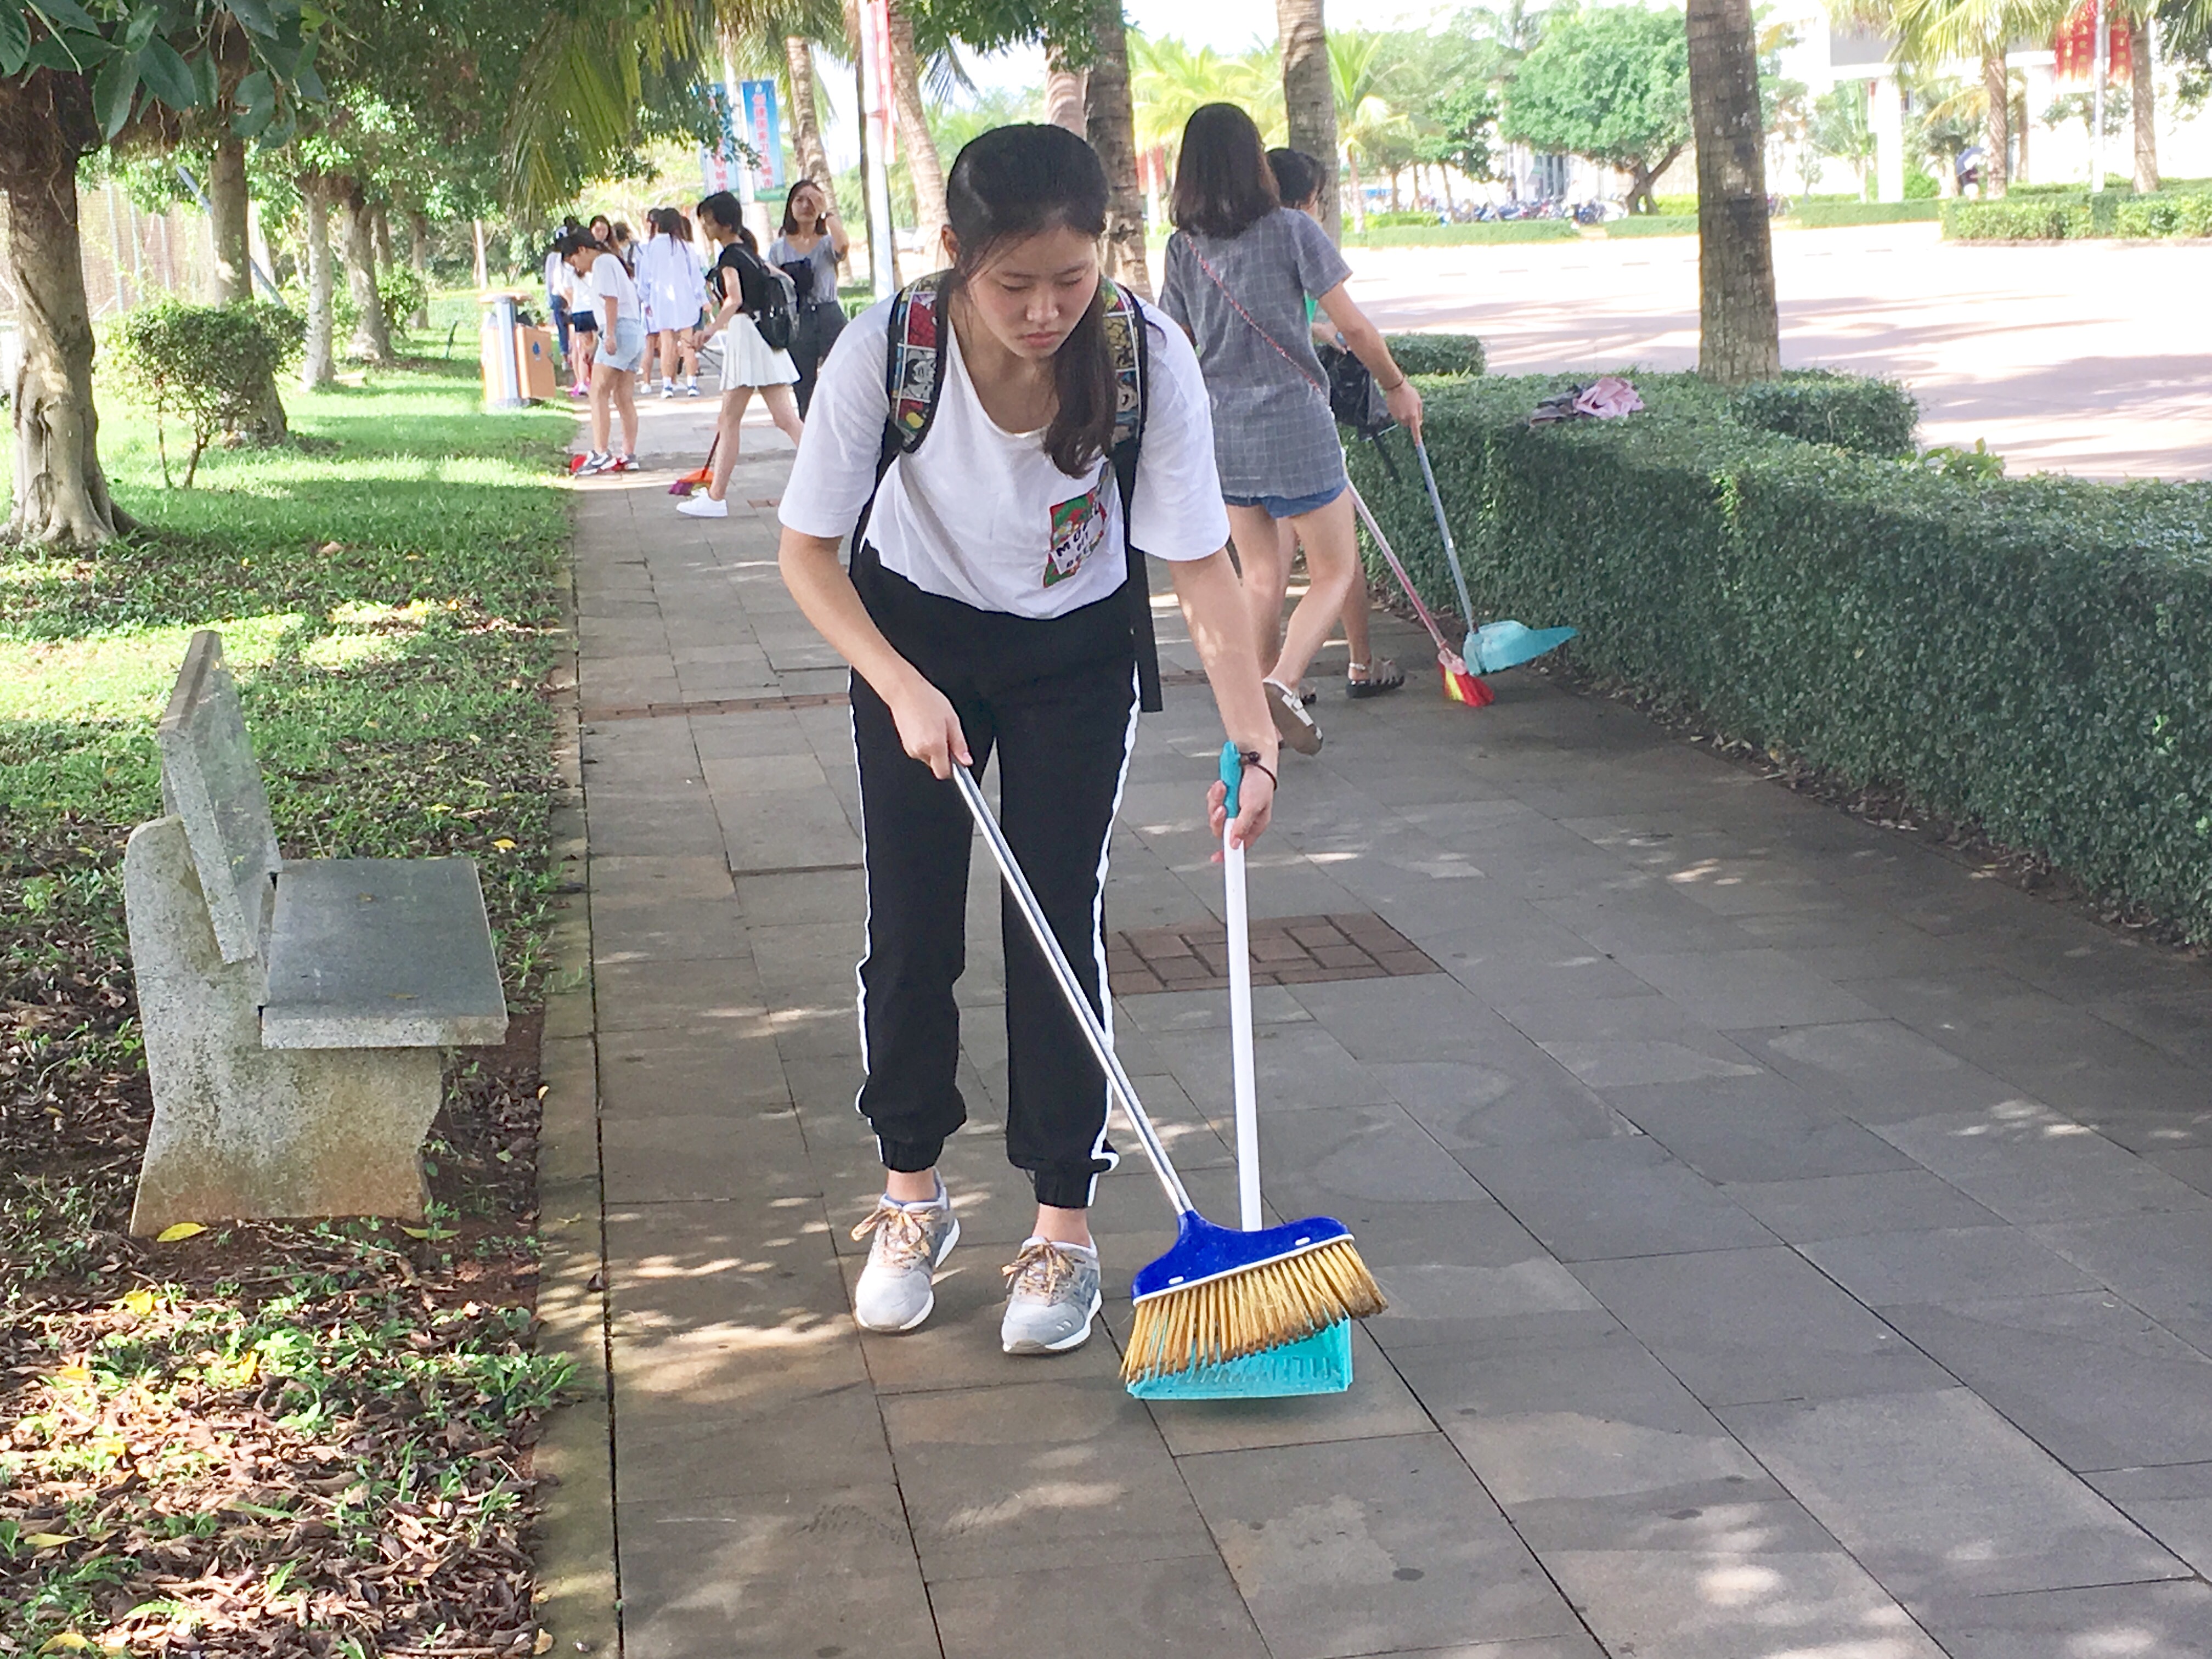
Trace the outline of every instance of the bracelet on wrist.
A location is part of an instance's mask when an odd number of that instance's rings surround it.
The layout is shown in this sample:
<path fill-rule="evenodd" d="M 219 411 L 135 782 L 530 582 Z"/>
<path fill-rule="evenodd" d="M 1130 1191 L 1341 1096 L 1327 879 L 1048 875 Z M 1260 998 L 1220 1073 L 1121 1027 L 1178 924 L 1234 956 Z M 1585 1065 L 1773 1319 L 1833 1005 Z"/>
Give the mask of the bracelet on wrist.
<path fill-rule="evenodd" d="M 1276 771 L 1262 757 L 1258 750 L 1239 751 L 1239 763 L 1244 769 L 1261 771 L 1270 779 L 1271 787 L 1279 789 L 1279 784 Z"/>

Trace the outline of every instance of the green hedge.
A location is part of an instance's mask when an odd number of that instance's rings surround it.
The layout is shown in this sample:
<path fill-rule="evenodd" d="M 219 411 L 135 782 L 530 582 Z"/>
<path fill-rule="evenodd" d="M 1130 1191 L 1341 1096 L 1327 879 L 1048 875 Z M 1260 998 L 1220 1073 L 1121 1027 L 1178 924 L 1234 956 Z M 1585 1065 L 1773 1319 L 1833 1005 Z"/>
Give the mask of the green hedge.
<path fill-rule="evenodd" d="M 1616 238 L 1696 234 L 1698 228 L 1698 215 L 1693 211 L 1687 214 L 1658 214 L 1631 216 L 1606 222 L 1603 228 L 1606 236 Z"/>
<path fill-rule="evenodd" d="M 2029 187 L 1994 201 L 1951 200 L 1942 204 L 1945 239 L 1960 240 L 2051 240 L 2112 237 L 2148 238 L 2212 236 L 2212 193 L 2185 187 L 2140 195 L 2114 189 L 2096 194 L 2081 188 Z"/>
<path fill-rule="evenodd" d="M 1450 246 L 1574 240 L 1580 233 L 1571 220 L 1520 220 L 1444 225 L 1384 227 L 1358 235 L 1348 231 L 1344 239 L 1345 246 L 1377 247 Z"/>
<path fill-rule="evenodd" d="M 2098 484 L 2051 477 L 1973 483 L 1747 428 L 1728 416 L 1729 396 L 1687 375 L 1638 374 L 1645 415 L 1531 429 L 1528 412 L 1562 380 L 1485 377 L 1425 389 L 1428 441 L 1480 610 L 1538 626 L 1571 623 L 1583 632 L 1568 649 L 1580 666 L 1702 711 L 1729 732 L 1789 750 L 1853 781 L 1899 787 L 1929 810 L 1981 824 L 2002 842 L 2044 853 L 2092 886 L 2126 896 L 2212 939 L 2212 485 Z M 1365 444 L 1350 447 L 1354 477 L 1429 599 L 1450 603 L 1438 541 L 1402 435 L 1392 434 L 1395 483 Z"/>
<path fill-rule="evenodd" d="M 1901 459 L 1912 456 L 1919 410 L 1911 392 L 1896 382 L 1818 370 L 1788 372 L 1778 380 L 1755 384 L 1737 392 L 1729 401 L 1729 413 L 1740 425 L 1802 441 L 1828 444 L 1863 454 Z"/>
<path fill-rule="evenodd" d="M 1796 205 L 1786 222 L 1809 228 L 1938 221 L 1942 204 L 1930 198 L 1893 203 L 1832 202 L 1806 201 Z"/>
<path fill-rule="evenodd" d="M 1409 375 L 1481 375 L 1485 371 L 1485 356 L 1481 340 L 1474 335 L 1447 333 L 1395 333 L 1385 337 L 1393 357 L 1403 372 Z"/>

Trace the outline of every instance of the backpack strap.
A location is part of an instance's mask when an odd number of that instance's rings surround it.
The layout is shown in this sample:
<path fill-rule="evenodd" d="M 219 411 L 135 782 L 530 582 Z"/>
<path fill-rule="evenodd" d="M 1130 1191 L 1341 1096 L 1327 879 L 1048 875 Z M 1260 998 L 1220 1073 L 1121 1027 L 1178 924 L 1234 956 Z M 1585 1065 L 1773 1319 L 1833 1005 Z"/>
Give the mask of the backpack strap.
<path fill-rule="evenodd" d="M 875 495 L 895 459 L 916 449 L 933 421 L 943 386 L 938 371 L 940 286 L 943 271 L 922 276 L 895 295 L 887 325 L 885 373 L 889 410 L 876 464 L 875 485 L 856 525 L 850 543 L 853 563 L 874 554 L 865 544 L 865 531 L 872 515 Z"/>

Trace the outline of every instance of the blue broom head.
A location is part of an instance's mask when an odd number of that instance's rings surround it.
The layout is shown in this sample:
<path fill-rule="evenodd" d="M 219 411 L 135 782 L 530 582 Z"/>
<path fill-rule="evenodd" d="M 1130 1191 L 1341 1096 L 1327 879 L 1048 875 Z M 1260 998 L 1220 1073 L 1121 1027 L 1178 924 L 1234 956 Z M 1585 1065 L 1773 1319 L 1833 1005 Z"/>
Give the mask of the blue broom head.
<path fill-rule="evenodd" d="M 1264 1399 L 1340 1393 L 1347 1390 L 1353 1377 L 1350 1320 L 1340 1321 L 1316 1335 L 1243 1358 L 1129 1382 L 1128 1393 L 1143 1400 L 1196 1400 Z"/>
<path fill-rule="evenodd" d="M 1270 1228 L 1248 1231 L 1218 1226 L 1192 1210 L 1181 1216 L 1176 1243 L 1164 1255 L 1139 1269 L 1133 1279 L 1132 1297 L 1138 1301 L 1171 1291 L 1191 1289 L 1205 1282 L 1291 1258 L 1351 1236 L 1345 1224 L 1330 1218 L 1310 1218 Z"/>
<path fill-rule="evenodd" d="M 1490 674 L 1524 664 L 1559 647 L 1577 635 L 1577 630 L 1571 626 L 1531 629 L 1517 621 L 1505 620 L 1486 623 L 1469 633 L 1465 642 L 1464 656 L 1470 667 L 1480 674 Z"/>

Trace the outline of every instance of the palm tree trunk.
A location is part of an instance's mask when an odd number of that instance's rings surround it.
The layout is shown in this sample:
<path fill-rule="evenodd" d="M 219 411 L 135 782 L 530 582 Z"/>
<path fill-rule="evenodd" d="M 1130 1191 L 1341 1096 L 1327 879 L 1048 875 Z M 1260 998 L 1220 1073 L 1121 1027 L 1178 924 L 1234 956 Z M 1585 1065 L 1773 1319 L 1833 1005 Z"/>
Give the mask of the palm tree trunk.
<path fill-rule="evenodd" d="M 1341 218 L 1336 188 L 1337 118 L 1323 16 L 1323 0 L 1277 0 L 1288 145 L 1316 158 L 1325 171 L 1320 201 L 1324 226 L 1333 239 L 1341 239 Z M 1364 227 L 1364 208 L 1355 197 L 1355 219 Z"/>
<path fill-rule="evenodd" d="M 129 520 L 113 507 L 97 452 L 97 417 L 91 380 L 95 343 L 83 280 L 76 176 L 78 160 L 100 143 L 84 77 L 37 71 L 0 86 L 0 125 L 15 136 L 0 162 L 0 185 L 8 201 L 8 254 L 20 295 L 21 358 L 10 399 L 14 430 L 13 505 L 0 540 L 89 549 L 112 539 Z"/>
<path fill-rule="evenodd" d="M 251 300 L 252 294 L 248 236 L 249 201 L 246 170 L 246 145 L 243 140 L 227 134 L 216 142 L 207 185 L 214 243 L 216 301 L 222 304 Z"/>
<path fill-rule="evenodd" d="M 1149 299 L 1152 290 L 1146 259 L 1146 207 L 1138 173 L 1133 111 L 1121 0 L 1093 0 L 1093 17 L 1097 38 L 1096 53 L 1085 81 L 1085 135 L 1103 164 L 1109 186 L 1106 234 L 1109 274 L 1115 282 Z"/>
<path fill-rule="evenodd" d="M 383 312 L 378 283 L 374 252 L 374 214 L 357 180 L 341 180 L 338 198 L 344 222 L 344 256 L 349 294 L 359 313 L 349 349 L 353 355 L 374 366 L 388 366 L 394 361 L 388 328 Z"/>
<path fill-rule="evenodd" d="M 915 192 L 917 222 L 922 240 L 924 268 L 935 269 L 943 263 L 940 249 L 947 219 L 944 167 L 927 125 L 908 0 L 888 0 L 889 39 L 893 94 L 900 143 L 903 146 Z"/>
<path fill-rule="evenodd" d="M 1756 47 L 1749 0 L 1687 0 L 1688 61 L 1699 203 L 1701 322 L 1699 373 L 1728 386 L 1773 378 L 1780 373 L 1778 313 L 1768 210 Z"/>
<path fill-rule="evenodd" d="M 1984 53 L 1983 72 L 1987 105 L 1982 194 L 1984 198 L 2002 198 L 2007 193 L 2010 143 L 2010 113 L 2009 82 L 2003 42 L 2000 41 Z"/>
<path fill-rule="evenodd" d="M 1366 228 L 1366 217 L 1364 191 L 1358 165 L 1356 151 L 1347 147 L 1345 155 L 1353 216 L 1355 234 L 1364 234 Z M 1328 191 L 1328 203 L 1333 208 L 1337 205 L 1335 191 L 1330 188 Z"/>
<path fill-rule="evenodd" d="M 303 204 L 303 276 L 307 298 L 304 348 L 300 371 L 301 387 L 312 391 L 331 385 L 335 380 L 333 325 L 334 279 L 329 222 L 331 192 L 328 183 L 318 175 L 302 173 L 298 181 Z"/>
<path fill-rule="evenodd" d="M 1064 49 L 1056 44 L 1048 43 L 1044 121 L 1082 135 L 1086 130 L 1086 92 L 1085 71 L 1069 67 Z"/>
<path fill-rule="evenodd" d="M 2133 184 L 2136 191 L 2146 193 L 2158 190 L 2160 183 L 2155 135 L 2156 98 L 2152 57 L 2152 33 L 2148 19 L 2139 15 L 2130 21 L 2131 101 L 2134 146 Z"/>
<path fill-rule="evenodd" d="M 835 201 L 833 179 L 822 137 L 811 44 L 805 36 L 793 34 L 785 37 L 784 43 L 794 149 L 802 175 L 814 181 L 830 200 Z"/>

